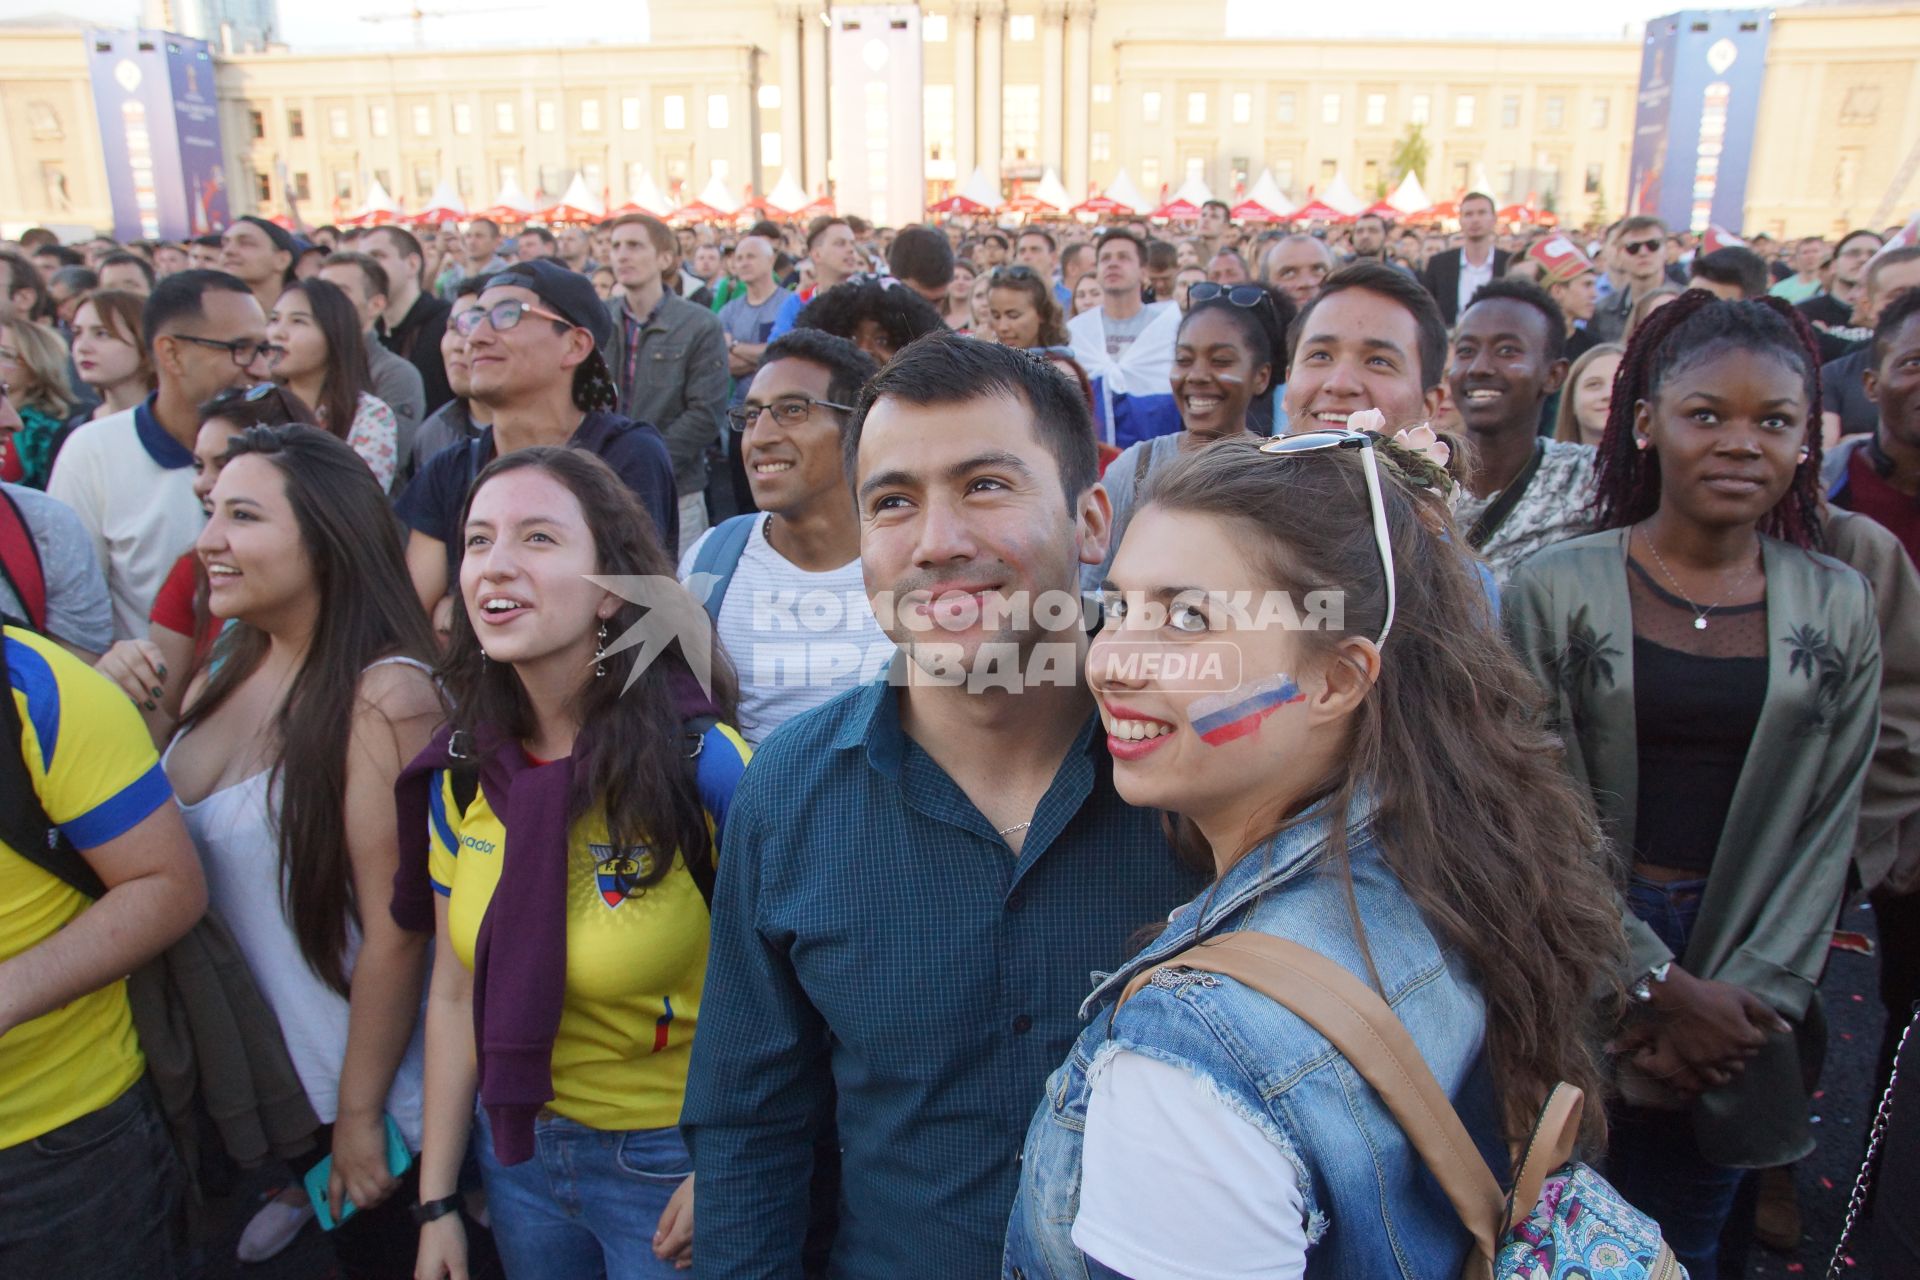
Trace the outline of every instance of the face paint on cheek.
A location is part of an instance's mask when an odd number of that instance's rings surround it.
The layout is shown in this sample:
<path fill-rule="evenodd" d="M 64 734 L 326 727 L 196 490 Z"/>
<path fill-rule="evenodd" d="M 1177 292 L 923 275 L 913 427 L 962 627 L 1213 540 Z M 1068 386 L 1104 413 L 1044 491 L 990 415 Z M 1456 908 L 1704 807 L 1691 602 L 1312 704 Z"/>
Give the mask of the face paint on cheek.
<path fill-rule="evenodd" d="M 1266 718 L 1285 706 L 1305 700 L 1305 695 L 1291 676 L 1282 673 L 1223 694 L 1210 695 L 1195 700 L 1188 708 L 1190 723 L 1202 742 L 1217 746 L 1253 734 Z"/>

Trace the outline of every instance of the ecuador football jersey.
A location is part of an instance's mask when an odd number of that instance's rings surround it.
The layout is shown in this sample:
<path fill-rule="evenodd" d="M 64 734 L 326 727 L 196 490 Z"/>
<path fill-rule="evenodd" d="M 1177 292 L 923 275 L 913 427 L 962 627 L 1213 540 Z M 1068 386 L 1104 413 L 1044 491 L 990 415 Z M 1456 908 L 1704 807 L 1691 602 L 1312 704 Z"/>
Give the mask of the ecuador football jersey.
<path fill-rule="evenodd" d="M 132 704 L 115 685 L 52 642 L 30 632 L 7 627 L 3 632 L 10 690 L 22 727 L 20 741 L 0 748 L 20 751 L 43 810 L 75 846 L 85 849 L 105 844 L 135 827 L 173 797 L 146 728 Z M 137 1081 L 144 1070 L 123 982 L 118 980 L 0 1035 L 0 1149 L 14 1147 L 110 1104 Z M 53 935 L 87 909 L 90 899 L 0 842 L 0 962 L 19 955 Z"/>
<path fill-rule="evenodd" d="M 612 847 L 602 812 L 594 811 L 577 820 L 568 836 L 566 988 L 551 1061 L 554 1093 L 551 1110 L 593 1129 L 619 1131 L 671 1127 L 679 1120 L 708 954 L 709 916 L 701 894 L 677 851 L 668 852 L 674 867 L 662 880 L 641 889 L 637 884 L 660 853 L 648 847 Z M 480 927 L 500 880 L 507 832 L 481 788 L 462 813 L 447 774 L 436 775 L 430 803 L 430 875 L 435 891 L 448 898 L 449 940 L 460 961 L 471 969 Z M 729 803 L 751 752 L 743 738 L 728 725 L 707 730 L 697 767 L 698 785 L 717 851 Z"/>

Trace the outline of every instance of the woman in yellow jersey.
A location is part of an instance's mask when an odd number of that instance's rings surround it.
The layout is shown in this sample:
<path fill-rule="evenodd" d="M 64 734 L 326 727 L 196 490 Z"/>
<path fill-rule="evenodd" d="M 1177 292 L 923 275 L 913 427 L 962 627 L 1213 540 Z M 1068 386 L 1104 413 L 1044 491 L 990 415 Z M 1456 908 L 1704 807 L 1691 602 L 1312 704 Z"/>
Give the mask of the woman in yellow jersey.
<path fill-rule="evenodd" d="M 692 1169 L 677 1129 L 707 960 L 709 892 L 722 823 L 749 749 L 730 725 L 735 687 L 698 604 L 679 587 L 649 518 L 613 472 L 589 453 L 536 447 L 499 458 L 476 479 L 465 516 L 461 595 L 442 672 L 457 712 L 398 785 L 403 856 L 393 913 L 404 926 L 434 930 L 437 950 L 429 1000 L 419 1277 L 466 1276 L 466 1235 L 455 1207 L 457 1175 L 472 1127 L 496 1243 L 512 1280 L 670 1275 L 691 1257 Z"/>

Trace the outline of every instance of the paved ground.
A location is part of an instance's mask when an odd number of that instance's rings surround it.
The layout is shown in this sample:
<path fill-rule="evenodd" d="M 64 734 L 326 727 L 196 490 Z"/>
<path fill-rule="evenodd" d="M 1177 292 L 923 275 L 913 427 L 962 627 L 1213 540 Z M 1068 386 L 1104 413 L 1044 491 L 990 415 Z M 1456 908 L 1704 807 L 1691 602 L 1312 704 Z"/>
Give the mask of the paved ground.
<path fill-rule="evenodd" d="M 1753 1280 L 1777 1280 L 1822 1276 L 1843 1221 L 1846 1201 L 1861 1158 L 1865 1131 L 1877 1099 L 1868 1097 L 1882 1022 L 1879 1004 L 1874 997 L 1875 960 L 1836 952 L 1823 987 L 1831 1034 L 1821 1094 L 1816 1101 L 1820 1149 L 1795 1171 L 1806 1229 L 1804 1242 L 1791 1256 L 1755 1248 L 1746 1274 Z M 332 1257 L 320 1232 L 310 1227 L 286 1252 L 266 1263 L 246 1267 L 233 1261 L 234 1242 L 273 1179 L 258 1174 L 241 1182 L 233 1195 L 212 1204 L 218 1237 L 210 1248 L 199 1280 L 324 1280 L 333 1275 Z M 1871 912 L 1851 911 L 1845 927 L 1872 934 Z M 1872 1272 L 1864 1262 L 1842 1274 L 1867 1280 Z"/>

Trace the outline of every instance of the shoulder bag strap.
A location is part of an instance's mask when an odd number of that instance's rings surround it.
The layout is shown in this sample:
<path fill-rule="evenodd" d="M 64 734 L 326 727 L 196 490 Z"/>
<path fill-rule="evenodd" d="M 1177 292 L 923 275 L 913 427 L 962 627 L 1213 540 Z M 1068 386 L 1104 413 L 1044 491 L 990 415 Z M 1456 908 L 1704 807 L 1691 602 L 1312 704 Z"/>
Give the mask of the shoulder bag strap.
<path fill-rule="evenodd" d="M 1523 498 L 1541 465 L 1546 445 L 1544 438 L 1536 437 L 1534 450 L 1531 457 L 1515 478 L 1474 523 L 1468 534 L 1469 544 L 1476 550 L 1482 548 L 1495 534 Z"/>
<path fill-rule="evenodd" d="M 1491 1277 L 1493 1262 L 1508 1219 L 1507 1198 L 1407 1031 L 1382 998 L 1336 962 L 1290 940 L 1260 933 L 1230 932 L 1213 937 L 1155 966 L 1196 969 L 1228 976 L 1294 1012 L 1329 1041 L 1378 1094 L 1449 1199 L 1475 1243 L 1463 1276 Z M 1154 969 L 1135 976 L 1121 996 L 1122 1004 L 1148 982 Z"/>
<path fill-rule="evenodd" d="M 0 639 L 0 735 L 5 741 L 0 743 L 0 841 L 22 857 L 93 900 L 102 896 L 106 889 L 97 874 L 46 813 L 21 750 L 23 732 L 6 659 L 4 641 Z"/>
<path fill-rule="evenodd" d="M 37 545 L 23 513 L 10 495 L 0 492 L 0 573 L 12 589 L 33 628 L 44 633 L 47 625 L 48 595 L 44 572 Z"/>
<path fill-rule="evenodd" d="M 714 576 L 715 580 L 702 603 L 711 620 L 718 626 L 720 609 L 751 536 L 754 522 L 762 518 L 762 513 L 754 512 L 732 516 L 718 525 L 700 546 L 690 567 L 690 575 L 707 574 Z"/>

